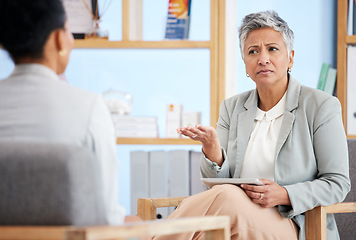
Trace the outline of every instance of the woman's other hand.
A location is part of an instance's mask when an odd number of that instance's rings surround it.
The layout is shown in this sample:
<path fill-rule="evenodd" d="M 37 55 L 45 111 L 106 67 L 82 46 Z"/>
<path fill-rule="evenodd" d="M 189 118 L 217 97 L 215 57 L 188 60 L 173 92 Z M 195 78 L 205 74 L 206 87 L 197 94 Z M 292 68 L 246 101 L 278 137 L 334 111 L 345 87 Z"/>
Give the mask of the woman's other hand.
<path fill-rule="evenodd" d="M 273 207 L 277 205 L 291 205 L 287 190 L 272 180 L 260 179 L 260 181 L 264 184 L 263 186 L 249 185 L 241 185 L 241 187 L 245 190 L 246 194 L 250 197 L 252 201 L 258 204 L 263 207 L 268 208 Z"/>
<path fill-rule="evenodd" d="M 177 133 L 181 134 L 188 137 L 192 139 L 192 140 L 199 141 L 202 143 L 202 149 L 205 155 L 210 161 L 215 162 L 220 166 L 222 165 L 223 159 L 219 141 L 216 130 L 214 128 L 210 126 L 206 126 L 196 125 L 197 126 L 192 126 L 182 127 L 177 129 Z"/>

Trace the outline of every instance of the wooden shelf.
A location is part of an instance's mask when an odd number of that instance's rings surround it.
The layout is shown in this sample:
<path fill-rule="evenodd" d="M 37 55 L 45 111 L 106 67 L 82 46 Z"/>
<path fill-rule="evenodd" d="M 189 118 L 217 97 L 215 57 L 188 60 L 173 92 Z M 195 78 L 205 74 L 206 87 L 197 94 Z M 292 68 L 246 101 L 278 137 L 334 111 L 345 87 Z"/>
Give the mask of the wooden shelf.
<path fill-rule="evenodd" d="M 192 140 L 187 138 L 178 138 L 180 139 L 174 138 L 117 138 L 117 144 L 144 145 L 200 145 L 201 143 L 202 142 Z"/>
<path fill-rule="evenodd" d="M 356 35 L 352 35 L 350 36 L 346 36 L 346 43 L 349 44 L 356 44 Z"/>
<path fill-rule="evenodd" d="M 76 39 L 74 44 L 74 48 L 91 48 L 100 49 L 113 48 L 136 49 L 180 49 L 203 48 L 210 48 L 210 41 L 198 41 L 176 40 L 150 41 L 111 41 L 100 39 L 94 39 L 80 40 Z"/>
<path fill-rule="evenodd" d="M 343 122 L 346 133 L 347 133 L 347 47 L 345 46 L 356 44 L 356 35 L 347 35 L 347 24 L 348 0 L 338 0 L 337 32 L 337 40 L 338 38 L 337 45 L 337 96 L 340 101 L 342 109 L 342 114 Z M 347 138 L 356 138 L 356 135 L 347 135 Z"/>

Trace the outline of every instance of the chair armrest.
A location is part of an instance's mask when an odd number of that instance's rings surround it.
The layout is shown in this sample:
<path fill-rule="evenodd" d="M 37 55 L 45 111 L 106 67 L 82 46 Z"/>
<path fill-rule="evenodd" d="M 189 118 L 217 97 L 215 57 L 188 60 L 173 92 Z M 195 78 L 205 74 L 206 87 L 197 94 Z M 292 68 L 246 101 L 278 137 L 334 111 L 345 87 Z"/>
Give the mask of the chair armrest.
<path fill-rule="evenodd" d="M 356 202 L 342 202 L 344 203 L 339 203 L 324 207 L 326 213 L 347 213 L 356 212 Z"/>
<path fill-rule="evenodd" d="M 157 208 L 164 207 L 175 207 L 179 205 L 186 197 L 174 197 L 170 198 L 142 198 L 137 200 L 137 212 L 139 217 L 144 220 L 152 220 L 156 219 L 157 209 Z"/>
<path fill-rule="evenodd" d="M 305 217 L 306 236 L 306 240 L 327 240 L 327 230 L 326 213 L 345 213 L 356 212 L 356 202 L 346 202 L 344 203 L 339 203 L 328 206 L 320 206 L 306 212 Z"/>
<path fill-rule="evenodd" d="M 55 240 L 63 240 L 65 233 L 70 227 L 71 226 L 0 226 L 0 240 L 50 240 L 48 239 Z"/>
<path fill-rule="evenodd" d="M 230 239 L 230 220 L 228 216 L 209 216 L 205 217 L 184 218 L 171 220 L 161 220 L 129 223 L 121 226 L 102 226 L 96 227 L 70 228 L 66 233 L 67 240 L 99 240 L 124 239 L 136 237 L 151 237 L 157 235 L 168 235 L 189 232 L 206 231 L 207 239 L 226 240 Z"/>

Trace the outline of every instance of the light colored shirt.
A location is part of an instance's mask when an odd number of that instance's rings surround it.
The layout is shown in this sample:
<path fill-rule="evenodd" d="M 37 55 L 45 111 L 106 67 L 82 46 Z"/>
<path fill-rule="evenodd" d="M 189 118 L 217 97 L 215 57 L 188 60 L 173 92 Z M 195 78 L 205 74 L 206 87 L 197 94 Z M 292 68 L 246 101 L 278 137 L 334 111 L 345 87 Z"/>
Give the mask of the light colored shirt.
<path fill-rule="evenodd" d="M 50 69 L 41 64 L 21 64 L 16 66 L 14 71 L 9 78 L 0 81 L 0 139 L 19 139 L 31 141 L 45 141 L 53 143 L 63 143 L 86 147 L 92 151 L 98 160 L 102 179 L 102 187 L 108 222 L 114 225 L 123 223 L 125 212 L 123 207 L 118 204 L 118 163 L 116 151 L 116 141 L 114 129 L 110 114 L 103 100 L 99 95 L 74 87 L 63 81 Z"/>
<path fill-rule="evenodd" d="M 258 108 L 254 122 L 254 124 L 247 147 L 240 175 L 240 178 L 260 178 L 274 180 L 274 172 L 276 153 L 276 146 L 283 118 L 283 114 L 285 107 L 286 93 L 282 98 L 273 108 L 266 112 Z"/>

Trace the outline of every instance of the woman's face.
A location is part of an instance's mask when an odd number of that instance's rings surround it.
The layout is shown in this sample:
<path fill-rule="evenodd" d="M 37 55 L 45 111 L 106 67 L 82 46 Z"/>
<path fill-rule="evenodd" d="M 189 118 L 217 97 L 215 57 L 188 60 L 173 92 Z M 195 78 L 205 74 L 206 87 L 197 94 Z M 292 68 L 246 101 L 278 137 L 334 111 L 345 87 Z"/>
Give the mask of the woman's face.
<path fill-rule="evenodd" d="M 272 87 L 277 86 L 282 83 L 287 83 L 287 70 L 292 68 L 293 64 L 294 51 L 292 51 L 289 58 L 286 46 L 280 33 L 270 28 L 263 28 L 257 29 L 249 33 L 245 41 L 244 50 L 243 49 L 246 72 L 256 84 L 257 87 Z"/>

